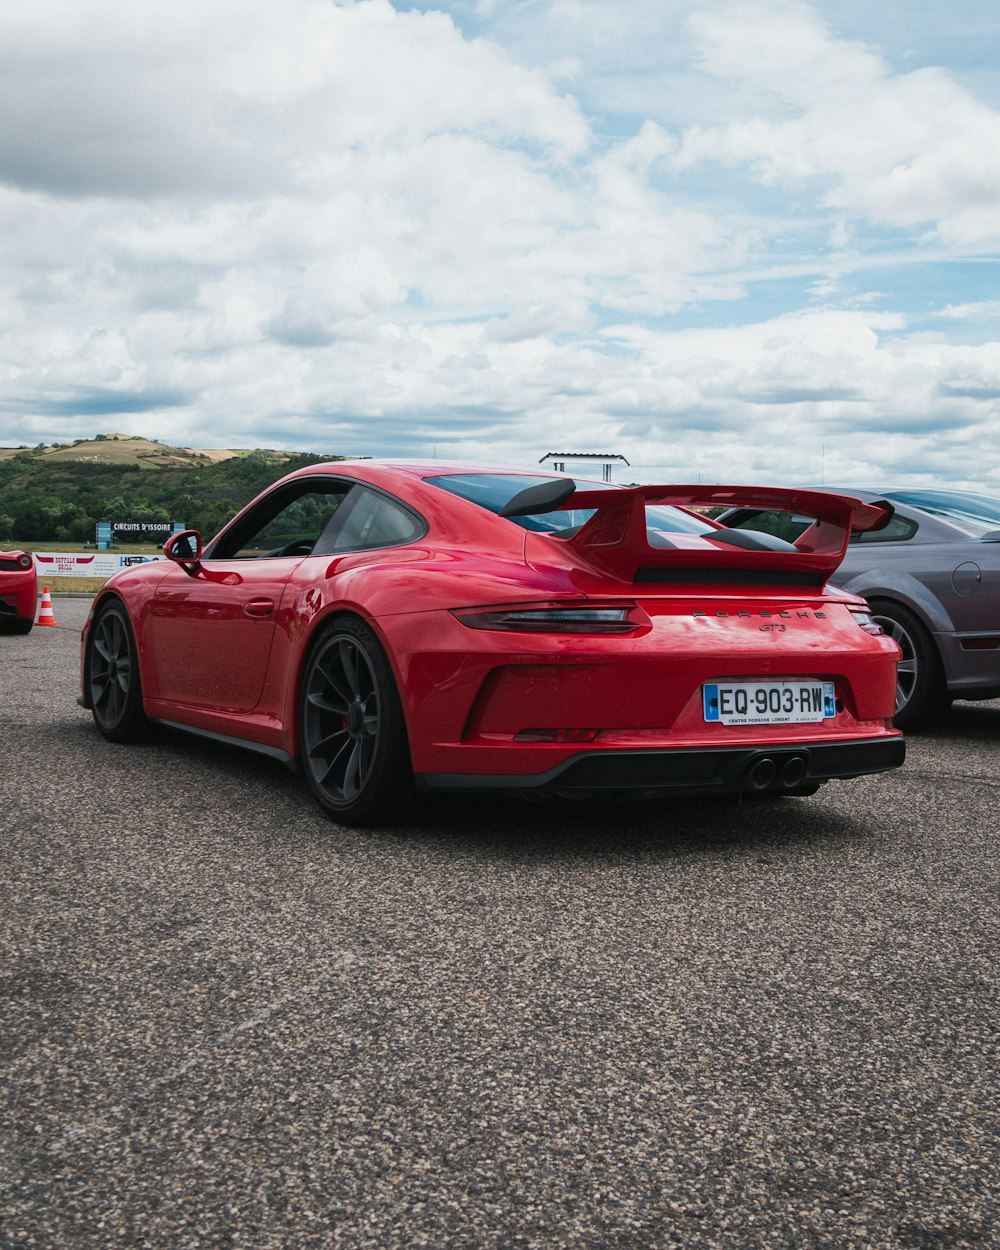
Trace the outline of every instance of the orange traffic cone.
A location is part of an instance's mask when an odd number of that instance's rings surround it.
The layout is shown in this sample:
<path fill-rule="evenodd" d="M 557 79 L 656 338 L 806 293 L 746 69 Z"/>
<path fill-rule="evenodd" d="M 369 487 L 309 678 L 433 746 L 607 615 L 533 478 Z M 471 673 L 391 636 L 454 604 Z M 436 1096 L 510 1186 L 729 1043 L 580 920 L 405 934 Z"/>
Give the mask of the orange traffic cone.
<path fill-rule="evenodd" d="M 53 610 L 51 595 L 47 586 L 44 586 L 39 612 L 36 622 L 36 626 L 51 626 L 53 627 L 57 625 Z"/>

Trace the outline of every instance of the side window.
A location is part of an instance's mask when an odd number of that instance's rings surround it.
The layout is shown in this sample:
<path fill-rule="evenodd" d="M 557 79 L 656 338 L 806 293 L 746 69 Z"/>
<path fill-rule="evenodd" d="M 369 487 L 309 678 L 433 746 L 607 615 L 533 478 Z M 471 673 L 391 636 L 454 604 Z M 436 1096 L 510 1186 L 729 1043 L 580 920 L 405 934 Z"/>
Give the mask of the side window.
<path fill-rule="evenodd" d="M 867 543 L 899 541 L 909 540 L 917 531 L 918 527 L 916 522 L 896 514 L 884 529 L 877 531 L 867 531 L 854 536 L 859 543 Z"/>
<path fill-rule="evenodd" d="M 211 558 L 242 559 L 269 557 L 300 557 L 311 553 L 318 540 L 334 523 L 334 519 L 350 490 L 350 483 L 339 483 L 330 487 L 304 482 L 300 485 L 293 483 L 263 500 L 254 510 L 223 535 L 210 554 Z"/>
<path fill-rule="evenodd" d="M 316 544 L 313 554 L 322 555 L 340 552 L 397 546 L 415 541 L 425 533 L 425 527 L 421 519 L 398 502 L 373 490 L 361 487 L 356 487 L 335 522 Z"/>

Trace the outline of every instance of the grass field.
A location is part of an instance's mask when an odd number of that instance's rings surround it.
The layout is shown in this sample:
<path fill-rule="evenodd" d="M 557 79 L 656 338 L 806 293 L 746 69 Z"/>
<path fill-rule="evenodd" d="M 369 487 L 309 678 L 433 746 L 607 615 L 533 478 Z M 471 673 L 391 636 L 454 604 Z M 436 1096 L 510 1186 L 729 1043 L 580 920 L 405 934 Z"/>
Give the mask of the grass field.
<path fill-rule="evenodd" d="M 81 594 L 95 594 L 103 585 L 106 579 L 102 578 L 91 578 L 56 576 L 48 578 L 44 583 L 39 582 L 39 595 L 46 586 L 52 594 L 76 593 Z"/>
<path fill-rule="evenodd" d="M 15 542 L 11 540 L 2 545 L 9 547 L 16 547 L 30 552 L 41 551 L 54 551 L 71 553 L 90 554 L 98 549 L 92 544 L 88 545 L 66 541 L 30 542 Z M 163 547 L 155 543 L 125 543 L 117 544 L 108 549 L 116 554 L 159 554 Z"/>

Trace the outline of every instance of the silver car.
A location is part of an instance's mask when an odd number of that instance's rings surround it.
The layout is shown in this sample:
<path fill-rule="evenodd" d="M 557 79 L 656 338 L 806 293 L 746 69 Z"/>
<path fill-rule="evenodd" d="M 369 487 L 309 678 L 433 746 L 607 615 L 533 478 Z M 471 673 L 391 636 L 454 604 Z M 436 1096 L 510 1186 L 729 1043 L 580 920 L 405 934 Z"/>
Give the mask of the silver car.
<path fill-rule="evenodd" d="M 884 499 L 893 505 L 894 517 L 883 530 L 854 535 L 835 579 L 840 588 L 863 595 L 869 602 L 873 617 L 901 648 L 897 685 L 895 724 L 904 731 L 928 726 L 956 699 L 979 700 L 1000 698 L 1000 500 L 973 493 L 929 489 L 873 490 L 838 488 L 838 493 L 850 494 L 867 502 Z M 735 509 L 716 518 L 728 527 L 765 532 L 792 542 L 813 523 L 810 517 L 747 509 Z"/>

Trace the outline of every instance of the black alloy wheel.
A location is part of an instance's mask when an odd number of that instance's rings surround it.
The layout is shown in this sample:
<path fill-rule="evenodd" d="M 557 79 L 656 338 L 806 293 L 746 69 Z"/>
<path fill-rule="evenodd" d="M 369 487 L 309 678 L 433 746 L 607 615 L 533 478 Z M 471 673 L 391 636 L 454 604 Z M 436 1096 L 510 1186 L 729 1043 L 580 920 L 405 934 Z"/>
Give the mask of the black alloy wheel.
<path fill-rule="evenodd" d="M 148 724 L 143 711 L 140 678 L 135 640 L 124 606 L 119 601 L 111 601 L 100 609 L 91 626 L 87 666 L 88 695 L 95 723 L 105 738 L 115 742 L 126 742 L 141 737 Z"/>
<path fill-rule="evenodd" d="M 305 670 L 300 702 L 300 762 L 311 789 L 324 809 L 339 822 L 358 826 L 391 821 L 402 815 L 412 795 L 412 775 L 403 714 L 391 667 L 374 633 L 357 618 L 343 618 L 326 629 L 313 647 Z"/>
<path fill-rule="evenodd" d="M 952 700 L 947 690 L 942 663 L 930 633 L 914 613 L 901 605 L 887 600 L 871 600 L 870 606 L 873 619 L 900 648 L 902 654 L 897 669 L 894 723 L 897 728 L 906 731 L 928 727 L 949 708 Z"/>

